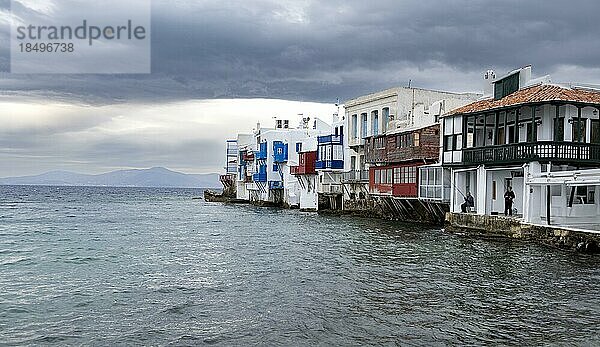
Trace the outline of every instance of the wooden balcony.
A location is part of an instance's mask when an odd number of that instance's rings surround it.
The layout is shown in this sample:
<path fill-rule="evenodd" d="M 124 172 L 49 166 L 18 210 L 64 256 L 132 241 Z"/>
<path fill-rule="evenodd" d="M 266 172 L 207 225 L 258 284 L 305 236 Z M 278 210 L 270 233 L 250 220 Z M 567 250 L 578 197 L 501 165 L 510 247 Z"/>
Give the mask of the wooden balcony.
<path fill-rule="evenodd" d="M 343 182 L 369 182 L 369 170 L 352 170 L 354 171 L 344 172 L 343 175 Z"/>
<path fill-rule="evenodd" d="M 312 166 L 308 165 L 304 165 L 292 166 L 290 168 L 290 174 L 293 175 L 312 175 L 316 174 L 314 163 Z"/>
<path fill-rule="evenodd" d="M 573 142 L 564 142 L 541 141 L 533 143 L 519 143 L 503 145 L 464 149 L 462 160 L 464 164 L 501 164 L 524 163 L 533 161 L 562 163 L 579 165 L 583 166 L 592 165 L 600 165 L 600 144 L 593 144 Z"/>

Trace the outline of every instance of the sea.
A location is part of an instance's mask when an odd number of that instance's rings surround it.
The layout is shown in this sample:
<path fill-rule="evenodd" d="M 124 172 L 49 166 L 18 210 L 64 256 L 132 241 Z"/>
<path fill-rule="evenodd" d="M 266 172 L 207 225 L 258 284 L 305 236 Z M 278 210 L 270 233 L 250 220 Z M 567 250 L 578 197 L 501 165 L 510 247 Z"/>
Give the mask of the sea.
<path fill-rule="evenodd" d="M 600 257 L 561 251 L 529 242 L 474 238 L 450 233 L 439 227 L 344 216 L 327 216 L 291 210 L 204 202 L 201 189 L 18 186 L 0 186 L 0 345 L 186 346 L 191 345 L 243 346 L 384 345 L 420 346 L 471 345 L 600 345 Z"/>

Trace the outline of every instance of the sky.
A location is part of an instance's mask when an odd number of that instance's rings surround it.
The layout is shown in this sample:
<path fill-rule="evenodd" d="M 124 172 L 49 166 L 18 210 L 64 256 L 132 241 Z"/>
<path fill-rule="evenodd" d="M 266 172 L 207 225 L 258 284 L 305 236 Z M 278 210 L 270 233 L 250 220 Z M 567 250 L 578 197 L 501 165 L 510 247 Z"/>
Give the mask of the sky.
<path fill-rule="evenodd" d="M 329 120 L 337 98 L 342 101 L 390 87 L 407 85 L 410 79 L 413 86 L 460 92 L 481 92 L 483 71 L 493 69 L 500 75 L 520 66 L 532 64 L 534 76 L 550 75 L 554 82 L 600 83 L 600 29 L 597 24 L 600 1 L 508 0 L 445 0 L 415 1 L 393 0 L 333 0 L 323 1 L 301 0 L 216 1 L 152 0 L 151 74 L 110 75 L 10 74 L 9 1 L 0 0 L 0 177 L 31 174 L 57 169 L 96 173 L 117 169 L 163 166 L 189 173 L 220 172 L 223 165 L 224 140 L 238 133 L 251 131 L 257 122 L 270 123 L 273 117 L 303 113 Z M 42 11 L 58 6 L 59 0 L 20 0 Z"/>

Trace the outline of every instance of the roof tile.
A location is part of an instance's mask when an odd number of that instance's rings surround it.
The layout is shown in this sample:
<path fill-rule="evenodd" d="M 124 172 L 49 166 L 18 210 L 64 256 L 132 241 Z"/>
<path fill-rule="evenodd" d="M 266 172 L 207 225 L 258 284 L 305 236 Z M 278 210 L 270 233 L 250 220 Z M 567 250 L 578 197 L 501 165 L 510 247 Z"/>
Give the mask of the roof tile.
<path fill-rule="evenodd" d="M 555 85 L 538 85 L 526 88 L 515 92 L 499 100 L 490 99 L 480 100 L 456 109 L 445 115 L 466 114 L 477 113 L 510 107 L 535 103 L 560 101 L 578 103 L 586 103 L 591 105 L 600 107 L 600 92 L 578 89 L 567 88 Z"/>

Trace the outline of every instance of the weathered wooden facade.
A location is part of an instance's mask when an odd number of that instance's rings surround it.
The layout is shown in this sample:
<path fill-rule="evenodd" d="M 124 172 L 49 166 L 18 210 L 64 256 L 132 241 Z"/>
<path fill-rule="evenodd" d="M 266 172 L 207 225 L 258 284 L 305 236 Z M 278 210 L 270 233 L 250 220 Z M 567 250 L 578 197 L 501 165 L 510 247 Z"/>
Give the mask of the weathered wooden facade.
<path fill-rule="evenodd" d="M 366 138 L 365 150 L 366 162 L 370 164 L 369 183 L 370 194 L 381 195 L 389 195 L 397 197 L 417 197 L 418 166 L 435 162 L 439 159 L 440 129 L 439 123 L 431 126 Z"/>

